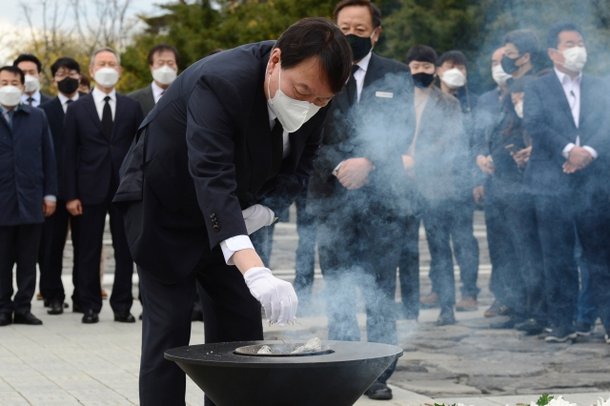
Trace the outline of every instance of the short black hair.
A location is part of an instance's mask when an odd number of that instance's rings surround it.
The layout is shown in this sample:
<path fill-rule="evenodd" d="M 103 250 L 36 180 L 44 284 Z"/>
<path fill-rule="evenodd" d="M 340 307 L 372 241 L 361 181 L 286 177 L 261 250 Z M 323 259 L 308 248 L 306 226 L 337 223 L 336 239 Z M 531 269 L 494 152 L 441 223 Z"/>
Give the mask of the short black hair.
<path fill-rule="evenodd" d="M 8 65 L 6 66 L 0 67 L 0 72 L 5 71 L 7 71 L 19 76 L 20 77 L 20 81 L 22 85 L 25 83 L 25 76 L 22 70 L 18 68 L 15 66 Z"/>
<path fill-rule="evenodd" d="M 371 15 L 372 23 L 374 28 L 381 26 L 381 12 L 379 8 L 369 0 L 341 0 L 335 7 L 333 13 L 333 17 L 336 22 L 339 13 L 343 8 L 351 6 L 361 6 L 368 7 Z"/>
<path fill-rule="evenodd" d="M 19 63 L 26 61 L 35 63 L 37 67 L 38 73 L 42 73 L 42 64 L 41 62 L 35 55 L 31 54 L 23 53 L 25 54 L 20 54 L 13 62 L 13 66 L 17 67 Z"/>
<path fill-rule="evenodd" d="M 436 52 L 432 47 L 425 45 L 415 45 L 409 49 L 406 56 L 405 61 L 407 65 L 412 61 L 428 62 L 436 65 L 436 63 L 438 56 Z"/>
<path fill-rule="evenodd" d="M 557 22 L 552 25 L 549 30 L 547 36 L 547 48 L 557 48 L 559 41 L 559 37 L 560 33 L 568 31 L 577 32 L 584 38 L 581 28 L 577 25 L 573 23 L 567 22 Z"/>
<path fill-rule="evenodd" d="M 173 53 L 176 60 L 176 64 L 178 64 L 179 57 L 179 53 L 175 47 L 165 43 L 160 43 L 162 44 L 155 45 L 149 52 L 147 57 L 147 61 L 149 66 L 153 64 L 153 57 L 155 53 L 168 51 Z"/>
<path fill-rule="evenodd" d="M 53 78 L 57 72 L 60 68 L 64 68 L 70 71 L 74 70 L 80 73 L 80 66 L 76 60 L 72 58 L 68 57 L 60 57 L 50 67 Z"/>
<path fill-rule="evenodd" d="M 316 17 L 302 19 L 290 26 L 278 39 L 275 46 L 281 50 L 281 62 L 284 69 L 293 67 L 307 59 L 313 57 L 319 58 L 321 66 L 327 76 L 328 82 L 333 93 L 337 93 L 342 89 L 350 74 L 352 63 L 352 56 L 351 49 L 344 35 L 333 22 L 325 18 Z"/>
<path fill-rule="evenodd" d="M 539 54 L 540 50 L 540 43 L 536 34 L 533 30 L 529 29 L 520 29 L 511 31 L 505 35 L 504 40 L 505 45 L 509 43 L 513 44 L 519 51 L 520 56 L 526 53 L 529 53 L 531 57 L 535 57 Z"/>
<path fill-rule="evenodd" d="M 462 65 L 467 66 L 467 59 L 463 52 L 456 50 L 451 50 L 445 52 L 441 54 L 436 63 L 440 67 L 443 63 L 448 61 L 458 65 Z"/>

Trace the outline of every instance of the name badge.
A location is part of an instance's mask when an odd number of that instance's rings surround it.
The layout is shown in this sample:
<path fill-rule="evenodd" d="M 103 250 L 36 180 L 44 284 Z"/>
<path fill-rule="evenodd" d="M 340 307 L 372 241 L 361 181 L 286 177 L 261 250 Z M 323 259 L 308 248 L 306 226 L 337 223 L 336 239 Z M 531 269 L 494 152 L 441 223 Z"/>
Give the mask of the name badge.
<path fill-rule="evenodd" d="M 391 92 L 380 91 L 376 91 L 375 94 L 376 97 L 383 98 L 393 98 L 393 93 Z"/>

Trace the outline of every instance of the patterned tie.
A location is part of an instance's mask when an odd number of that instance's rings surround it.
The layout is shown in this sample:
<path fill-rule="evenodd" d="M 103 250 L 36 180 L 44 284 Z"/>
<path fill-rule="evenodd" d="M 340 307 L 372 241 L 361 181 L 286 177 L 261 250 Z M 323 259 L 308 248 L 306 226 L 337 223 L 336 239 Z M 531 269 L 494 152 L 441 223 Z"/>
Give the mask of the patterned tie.
<path fill-rule="evenodd" d="M 107 96 L 104 99 L 105 103 L 103 109 L 101 124 L 102 124 L 102 131 L 105 136 L 110 139 L 112 135 L 113 123 L 111 108 L 109 102 L 111 97 Z"/>

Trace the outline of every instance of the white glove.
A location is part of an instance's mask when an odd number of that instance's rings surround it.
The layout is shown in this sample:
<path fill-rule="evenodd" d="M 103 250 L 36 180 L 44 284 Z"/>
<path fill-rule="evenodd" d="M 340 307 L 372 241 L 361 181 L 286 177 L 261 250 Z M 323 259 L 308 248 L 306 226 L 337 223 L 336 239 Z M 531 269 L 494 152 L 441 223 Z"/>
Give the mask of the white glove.
<path fill-rule="evenodd" d="M 298 303 L 298 299 L 293 287 L 289 282 L 280 279 L 272 275 L 270 269 L 263 267 L 254 267 L 246 271 L 243 276 L 252 296 L 258 300 L 264 308 L 266 316 L 271 324 L 278 323 L 282 324 L 295 322 L 296 314 Z"/>
<path fill-rule="evenodd" d="M 242 213 L 248 233 L 249 235 L 253 233 L 263 227 L 268 226 L 274 223 L 275 219 L 275 215 L 273 211 L 269 208 L 260 204 L 256 204 L 243 210 Z"/>

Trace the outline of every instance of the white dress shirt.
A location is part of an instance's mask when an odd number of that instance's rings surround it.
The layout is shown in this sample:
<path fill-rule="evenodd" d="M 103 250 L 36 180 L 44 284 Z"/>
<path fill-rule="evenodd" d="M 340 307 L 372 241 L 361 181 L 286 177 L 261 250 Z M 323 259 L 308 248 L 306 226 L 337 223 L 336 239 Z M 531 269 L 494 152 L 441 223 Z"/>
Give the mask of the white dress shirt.
<path fill-rule="evenodd" d="M 354 74 L 354 79 L 356 80 L 357 98 L 357 102 L 359 102 L 360 98 L 363 88 L 363 84 L 364 80 L 372 54 L 371 50 L 365 57 L 360 60 L 357 64 L 359 68 Z"/>
<path fill-rule="evenodd" d="M 68 97 L 61 93 L 58 93 L 58 98 L 61 104 L 64 113 L 66 112 L 69 104 L 68 101 L 70 100 L 73 102 L 79 99 L 79 94 L 77 91 L 74 96 L 72 98 L 68 98 Z"/>
<path fill-rule="evenodd" d="M 562 86 L 571 111 L 573 120 L 576 128 L 579 128 L 581 100 L 581 92 L 582 72 L 574 78 L 554 68 L 554 71 L 558 78 Z M 576 146 L 580 146 L 580 138 L 578 135 L 574 141 L 575 142 L 568 143 L 564 148 L 562 152 L 563 156 L 567 159 L 571 150 Z M 592 156 L 593 158 L 597 158 L 598 154 L 592 147 L 586 145 L 582 147 L 587 150 Z"/>
<path fill-rule="evenodd" d="M 22 94 L 21 99 L 22 104 L 29 105 L 28 99 L 31 97 L 33 100 L 31 106 L 33 107 L 37 107 L 40 105 L 41 101 L 41 94 L 39 90 L 38 90 L 30 96 L 25 93 Z"/>
<path fill-rule="evenodd" d="M 151 82 L 151 87 L 153 95 L 153 99 L 155 104 L 159 101 L 162 96 L 167 89 L 164 89 L 157 85 L 155 81 Z"/>
<path fill-rule="evenodd" d="M 104 97 L 110 96 L 109 104 L 111 109 L 113 121 L 114 121 L 116 110 L 116 92 L 114 88 L 108 95 L 97 88 L 94 88 L 91 94 L 92 94 L 99 119 L 102 120 L 103 110 L 105 103 Z"/>

